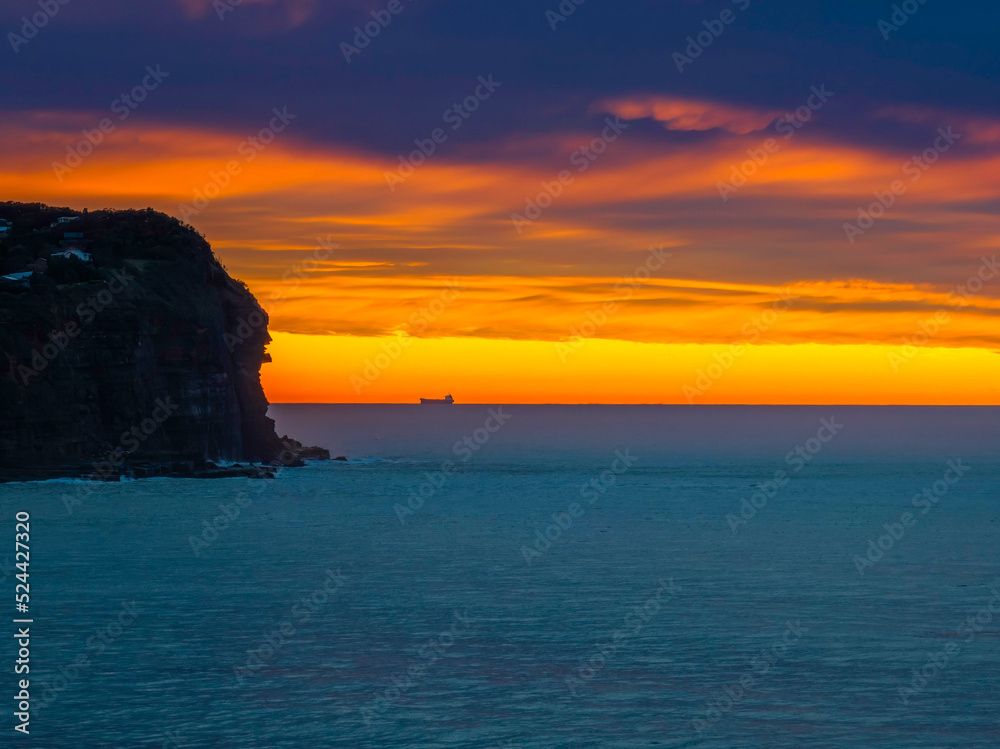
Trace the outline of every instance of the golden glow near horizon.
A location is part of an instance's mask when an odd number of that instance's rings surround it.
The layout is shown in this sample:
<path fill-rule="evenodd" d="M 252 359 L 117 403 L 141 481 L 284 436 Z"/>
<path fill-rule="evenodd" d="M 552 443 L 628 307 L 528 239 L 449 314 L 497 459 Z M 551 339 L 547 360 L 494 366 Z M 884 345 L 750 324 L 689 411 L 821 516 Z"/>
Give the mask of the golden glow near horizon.
<path fill-rule="evenodd" d="M 750 346 L 727 367 L 730 345 L 642 343 L 596 339 L 588 341 L 570 361 L 562 362 L 555 347 L 549 342 L 490 339 L 413 339 L 405 347 L 395 339 L 346 336 L 314 336 L 276 333 L 270 348 L 275 361 L 263 369 L 263 381 L 271 402 L 417 403 L 418 397 L 441 397 L 450 392 L 461 403 L 502 403 L 769 404 L 891 404 L 1000 405 L 1000 357 L 978 348 L 928 348 L 895 373 L 892 367 L 892 356 L 906 357 L 903 347 L 871 345 L 839 345 L 811 344 Z M 955 372 L 981 372 L 972 383 L 956 379 Z M 686 387 L 701 391 L 692 400 Z"/>
<path fill-rule="evenodd" d="M 1000 191 L 1000 124 L 951 114 L 965 138 L 898 198 L 886 216 L 852 244 L 842 228 L 901 176 L 906 156 L 840 143 L 790 139 L 724 203 L 716 188 L 765 136 L 757 130 L 773 113 L 690 100 L 640 97 L 596 104 L 601 111 L 659 119 L 667 129 L 714 133 L 682 148 L 625 133 L 553 198 L 537 200 L 596 133 L 511 139 L 462 160 L 457 149 L 429 160 L 391 192 L 383 174 L 395 165 L 380 156 L 317 147 L 299 138 L 294 123 L 251 160 L 239 149 L 244 134 L 129 124 L 68 174 L 38 167 L 65 158 L 65 150 L 94 119 L 78 113 L 20 113 L 0 126 L 4 140 L 21 146 L 6 155 L 0 186 L 7 199 L 84 207 L 152 207 L 180 217 L 184 205 L 202 206 L 185 219 L 204 232 L 232 275 L 245 280 L 271 315 L 273 362 L 262 369 L 267 394 L 273 402 L 405 402 L 452 392 L 460 402 L 777 403 L 998 404 L 1000 275 L 994 259 L 1000 240 L 1000 218 L 965 205 L 995 201 Z M 531 201 L 540 206 L 535 219 L 516 230 L 510 215 L 525 214 Z M 242 168 L 223 185 L 209 186 L 233 158 Z M 925 117 L 929 114 L 886 110 L 885 117 Z M 531 156 L 546 153 L 546 166 Z"/>

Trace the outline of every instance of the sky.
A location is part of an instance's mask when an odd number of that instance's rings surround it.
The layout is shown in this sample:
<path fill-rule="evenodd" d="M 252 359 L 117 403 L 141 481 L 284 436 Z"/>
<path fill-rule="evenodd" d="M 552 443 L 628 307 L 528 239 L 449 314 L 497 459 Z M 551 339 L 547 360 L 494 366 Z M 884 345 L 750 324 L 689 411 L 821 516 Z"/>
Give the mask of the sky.
<path fill-rule="evenodd" d="M 271 402 L 409 402 L 450 393 L 463 403 L 777 403 L 1000 404 L 999 309 L 1000 75 L 994 34 L 1000 7 L 978 1 L 956 10 L 939 1 L 819 3 L 753 0 L 462 2 L 443 0 L 170 0 L 11 0 L 0 7 L 0 197 L 83 209 L 151 207 L 179 217 L 203 232 L 231 274 L 246 281 L 270 315 L 272 361 L 262 371 Z"/>

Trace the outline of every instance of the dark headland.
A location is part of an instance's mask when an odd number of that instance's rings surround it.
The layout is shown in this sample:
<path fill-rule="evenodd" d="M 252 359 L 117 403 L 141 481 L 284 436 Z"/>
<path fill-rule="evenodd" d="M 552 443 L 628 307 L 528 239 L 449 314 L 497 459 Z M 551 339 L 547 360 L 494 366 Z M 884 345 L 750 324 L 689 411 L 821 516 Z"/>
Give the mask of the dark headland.
<path fill-rule="evenodd" d="M 302 464 L 302 458 L 329 458 L 329 452 L 277 436 L 260 380 L 260 366 L 268 360 L 268 316 L 244 284 L 230 277 L 196 229 L 154 210 L 76 212 L 67 208 L 0 202 L 0 481 L 79 476 L 108 480 L 159 475 L 202 477 L 245 475 L 266 477 L 273 467 Z"/>

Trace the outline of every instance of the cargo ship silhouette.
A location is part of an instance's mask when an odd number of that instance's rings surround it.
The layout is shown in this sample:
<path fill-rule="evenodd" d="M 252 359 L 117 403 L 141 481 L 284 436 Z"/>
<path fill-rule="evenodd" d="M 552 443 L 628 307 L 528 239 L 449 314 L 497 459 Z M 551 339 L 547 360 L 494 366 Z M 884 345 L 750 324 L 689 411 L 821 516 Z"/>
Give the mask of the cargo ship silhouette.
<path fill-rule="evenodd" d="M 420 403 L 423 405 L 452 405 L 454 402 L 453 396 L 449 394 L 443 399 L 436 399 L 420 398 Z"/>

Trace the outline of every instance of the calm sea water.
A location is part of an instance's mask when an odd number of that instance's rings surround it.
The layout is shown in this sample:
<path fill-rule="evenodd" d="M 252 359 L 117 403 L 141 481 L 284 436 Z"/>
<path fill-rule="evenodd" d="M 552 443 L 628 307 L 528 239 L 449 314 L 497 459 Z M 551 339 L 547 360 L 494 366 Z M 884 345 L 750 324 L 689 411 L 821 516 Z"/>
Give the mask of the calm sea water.
<path fill-rule="evenodd" d="M 9 623 L 0 688 L 6 699 L 0 745 L 46 747 L 411 747 L 415 749 L 529 747 L 761 747 L 996 747 L 1000 738 L 1000 409 L 468 406 L 272 406 L 279 430 L 350 459 L 281 472 L 276 481 L 159 479 L 112 484 L 53 482 L 0 486 L 0 507 L 12 564 L 15 511 L 31 512 L 31 736 L 14 733 L 14 625 Z M 15 571 L 6 566 L 4 587 L 13 598 Z"/>

